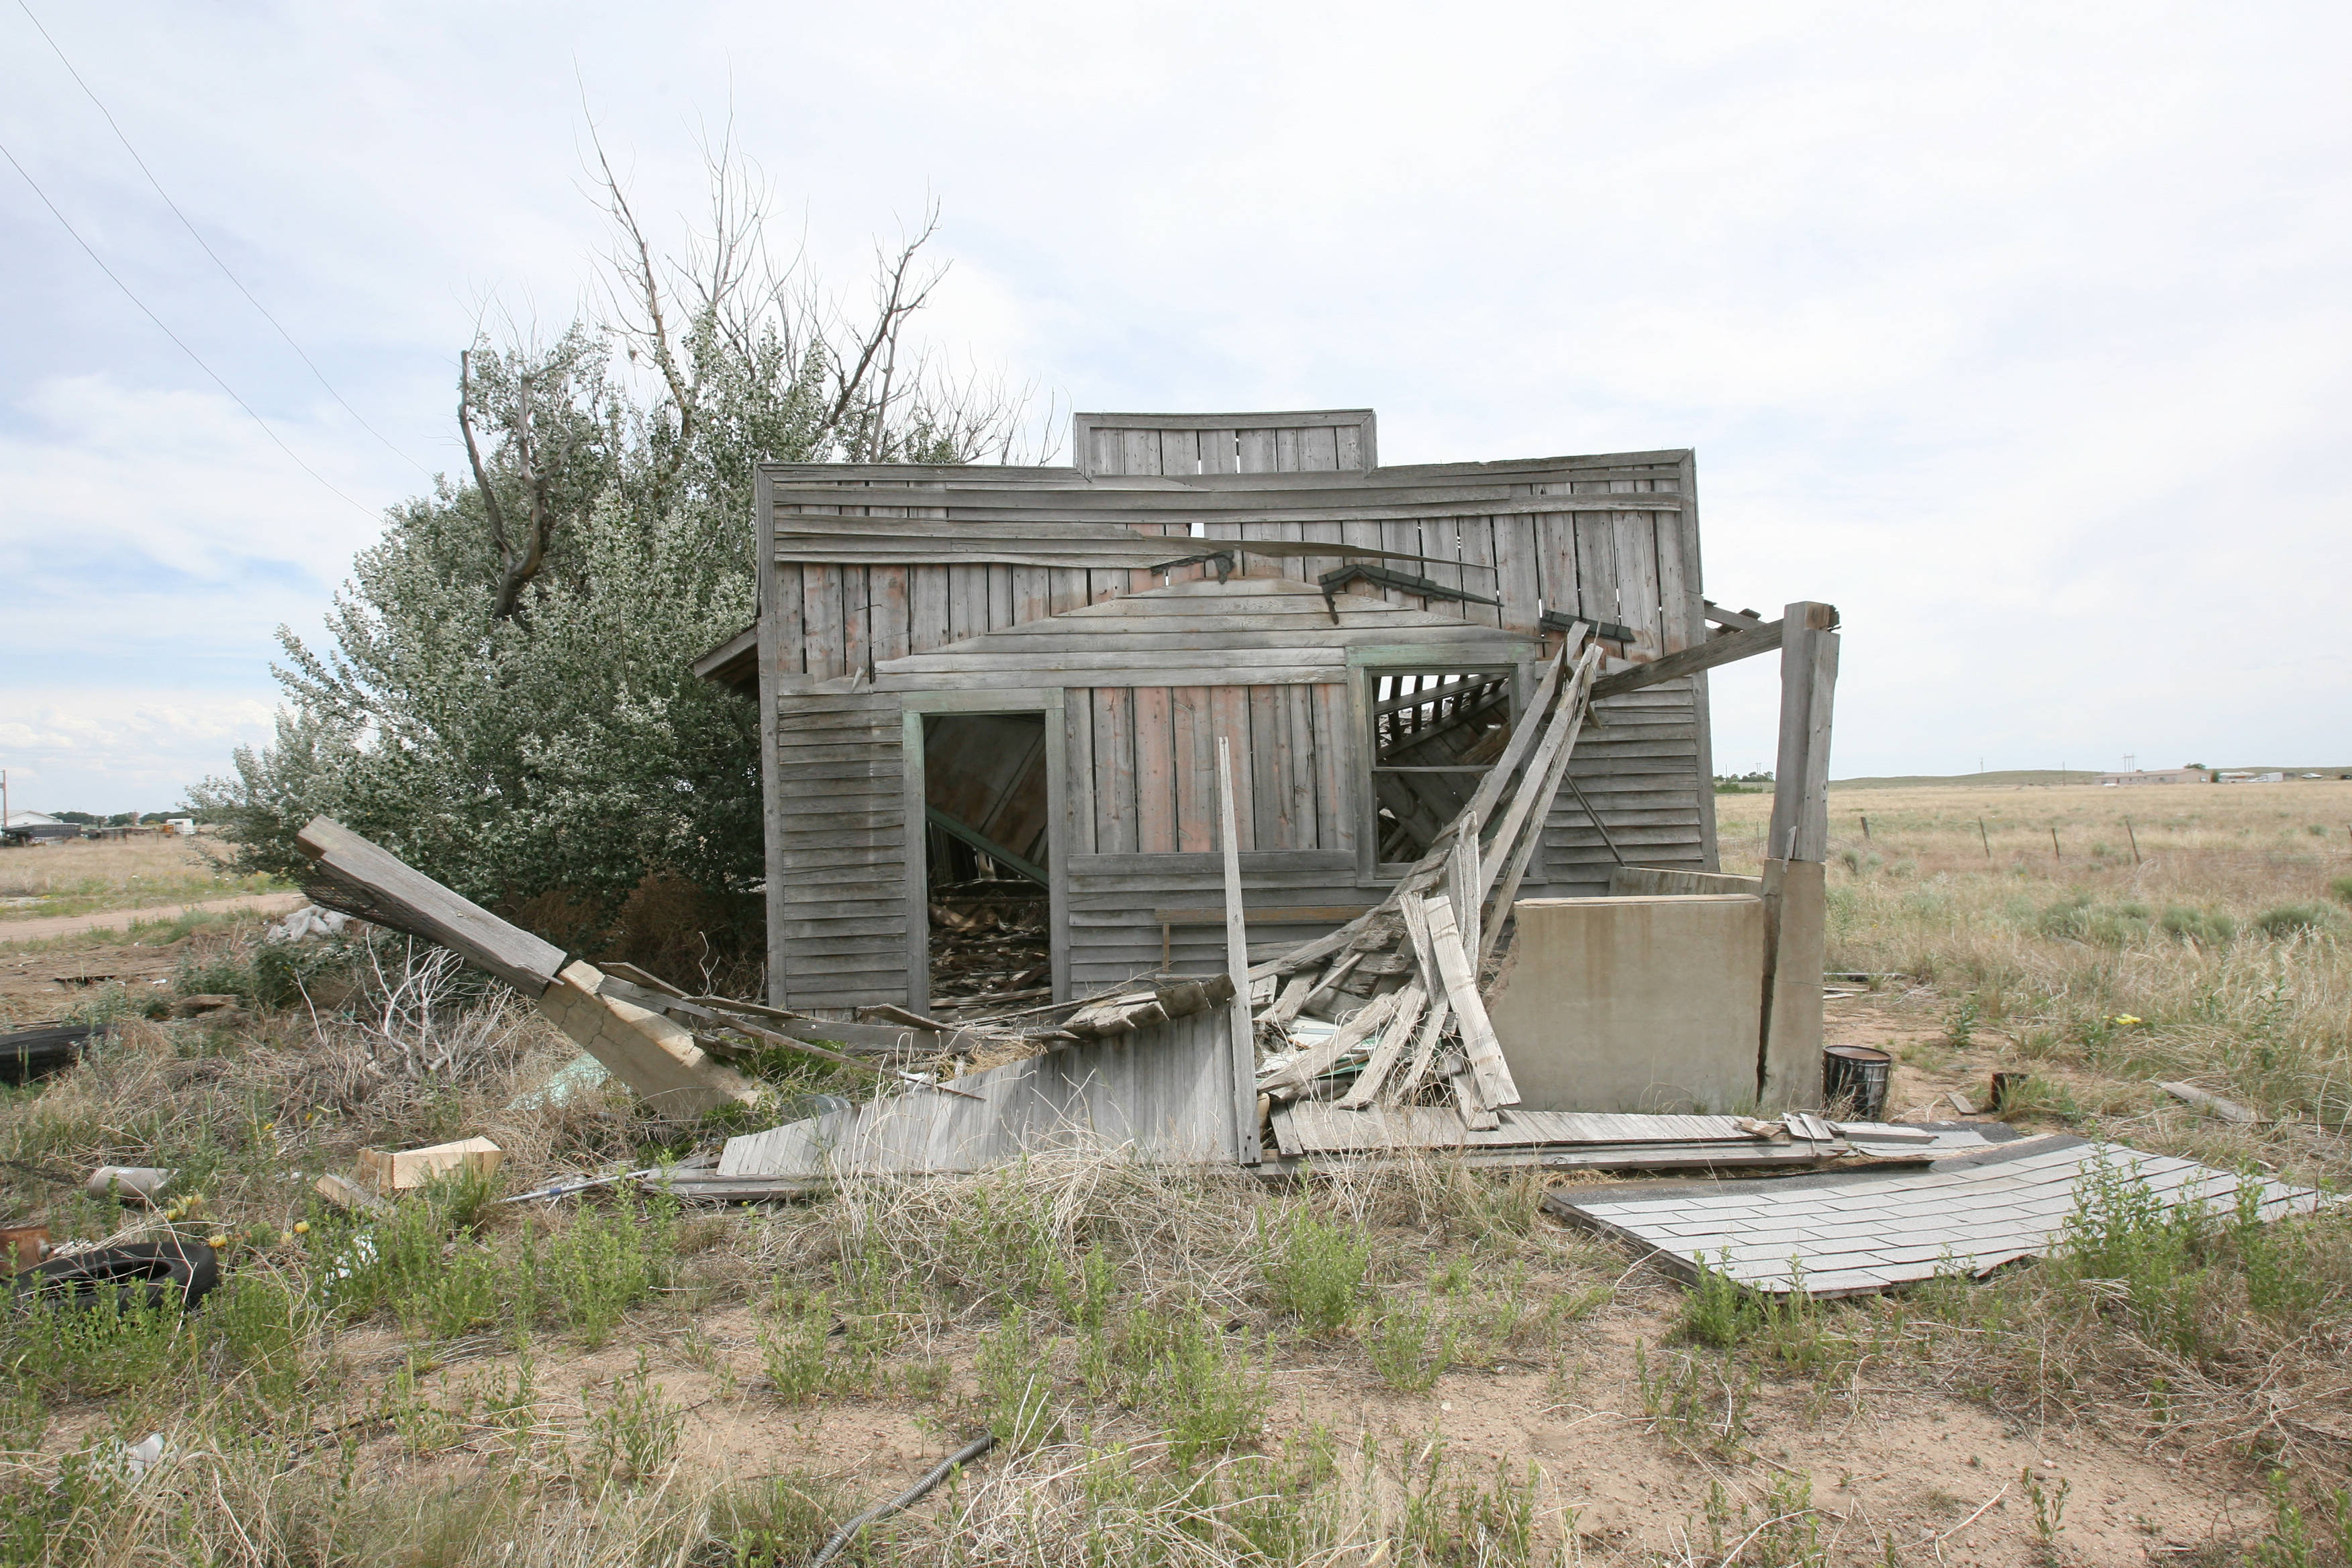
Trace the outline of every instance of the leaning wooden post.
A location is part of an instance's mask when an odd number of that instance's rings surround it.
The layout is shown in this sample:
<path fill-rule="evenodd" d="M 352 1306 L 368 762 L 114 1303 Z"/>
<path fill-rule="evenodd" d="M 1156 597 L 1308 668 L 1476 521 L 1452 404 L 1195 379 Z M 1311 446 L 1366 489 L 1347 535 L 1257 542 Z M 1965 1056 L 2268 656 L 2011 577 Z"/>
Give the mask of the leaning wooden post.
<path fill-rule="evenodd" d="M 1220 831 L 1223 869 L 1228 974 L 1233 986 L 1231 1057 L 1234 1116 L 1234 1156 L 1240 1163 L 1255 1164 L 1260 1158 L 1255 1079 L 1255 1030 L 1229 737 L 1217 737 Z"/>
<path fill-rule="evenodd" d="M 1824 863 L 1828 849 L 1827 793 L 1833 691 L 1839 648 L 1837 611 L 1829 605 L 1805 602 L 1787 605 L 1782 621 L 1780 718 L 1773 807 L 1764 865 L 1767 949 L 1758 1072 L 1758 1107 L 1768 1113 L 1819 1107 L 1822 1101 L 1822 980 L 1825 951 Z"/>

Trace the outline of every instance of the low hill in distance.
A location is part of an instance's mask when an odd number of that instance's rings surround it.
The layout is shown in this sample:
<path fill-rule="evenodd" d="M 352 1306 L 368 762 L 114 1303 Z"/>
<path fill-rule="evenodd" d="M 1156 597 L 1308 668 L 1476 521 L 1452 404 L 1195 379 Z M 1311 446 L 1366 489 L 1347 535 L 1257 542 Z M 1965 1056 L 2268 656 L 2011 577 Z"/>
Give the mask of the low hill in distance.
<path fill-rule="evenodd" d="M 1958 775 L 1915 775 L 1866 777 L 1832 780 L 1831 789 L 1893 788 L 1937 786 L 2011 789 L 2023 787 L 2097 786 L 2100 774 L 2091 770 L 1996 770 Z M 2352 772 L 2352 764 L 2307 764 L 2294 766 L 2265 763 L 2225 763 L 2216 765 L 2224 772 L 2285 772 L 2291 783 L 2305 773 L 2316 773 L 2330 780 Z"/>

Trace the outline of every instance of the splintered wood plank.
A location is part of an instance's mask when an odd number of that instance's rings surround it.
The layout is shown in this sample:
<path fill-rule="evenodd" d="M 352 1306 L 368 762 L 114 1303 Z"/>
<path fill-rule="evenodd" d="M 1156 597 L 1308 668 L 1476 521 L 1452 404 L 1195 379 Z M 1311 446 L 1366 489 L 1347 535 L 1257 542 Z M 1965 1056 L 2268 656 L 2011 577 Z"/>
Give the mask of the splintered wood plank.
<path fill-rule="evenodd" d="M 1468 591 L 1488 598 L 1499 597 L 1495 520 L 1486 516 L 1465 516 L 1459 521 L 1460 558 L 1465 564 L 1460 578 Z M 1502 610 L 1496 606 L 1456 601 L 1444 607 L 1469 623 L 1496 627 L 1502 625 Z"/>
<path fill-rule="evenodd" d="M 1377 996 L 1324 1040 L 1257 1080 L 1258 1091 L 1286 1098 L 1292 1097 L 1316 1079 L 1327 1073 L 1381 1030 L 1394 1017 L 1411 993 L 1410 989 Z"/>
<path fill-rule="evenodd" d="M 1580 603 L 1577 583 L 1575 531 L 1570 513 L 1539 513 L 1531 519 L 1535 531 L 1535 561 L 1542 610 L 1572 616 L 1578 614 Z M 1537 486 L 1539 494 L 1550 487 Z"/>
<path fill-rule="evenodd" d="M 869 567 L 854 565 L 841 567 L 843 657 L 847 673 L 871 672 L 873 658 L 871 612 L 872 588 Z"/>
<path fill-rule="evenodd" d="M 1097 788 L 1097 842 L 1102 853 L 1132 853 L 1138 850 L 1138 811 L 1132 689 L 1120 688 L 1093 689 Z"/>
<path fill-rule="evenodd" d="M 1354 748 L 1351 742 L 1353 716 L 1347 686 L 1334 682 L 1315 684 L 1304 689 L 1310 694 L 1314 711 L 1314 744 L 1313 765 L 1317 786 L 1317 847 L 1344 851 L 1354 849 L 1357 837 L 1357 814 L 1353 806 Z"/>
<path fill-rule="evenodd" d="M 1287 723 L 1282 693 L 1279 688 L 1254 685 L 1246 689 L 1249 717 L 1249 745 L 1246 752 L 1251 777 L 1256 847 L 1260 849 L 1291 849 L 1309 847 L 1298 837 L 1290 806 L 1286 760 L 1288 748 Z"/>
<path fill-rule="evenodd" d="M 1176 765 L 1171 694 L 1164 686 L 1133 688 L 1137 848 L 1142 853 L 1168 853 L 1176 851 Z"/>
<path fill-rule="evenodd" d="M 1580 512 L 1574 514 L 1579 613 L 1589 619 L 1623 624 L 1619 606 L 1619 580 L 1616 562 L 1614 532 L 1609 514 Z"/>
<path fill-rule="evenodd" d="M 1182 429 L 1162 429 L 1159 434 L 1160 452 L 1160 472 L 1168 476 L 1187 477 L 1198 474 L 1202 469 L 1200 447 L 1201 432 Z"/>
<path fill-rule="evenodd" d="M 366 838 L 322 815 L 312 819 L 297 836 L 297 848 L 337 882 L 350 886 L 419 934 L 446 946 L 473 963 L 517 985 L 533 997 L 543 994 L 565 963 L 562 950 L 481 909 Z"/>
<path fill-rule="evenodd" d="M 1496 577 L 1489 594 L 1502 600 L 1500 611 L 1489 612 L 1495 623 L 1510 629 L 1532 632 L 1538 625 L 1542 590 L 1534 517 L 1516 516 L 1491 519 Z"/>
<path fill-rule="evenodd" d="M 1465 1050 L 1483 1103 L 1491 1108 L 1517 1104 L 1520 1098 L 1478 992 L 1472 960 L 1466 952 L 1449 900 L 1441 897 L 1423 900 L 1431 947 L 1440 980 L 1458 1023 Z"/>
<path fill-rule="evenodd" d="M 949 613 L 949 567 L 938 563 L 907 567 L 908 598 L 908 653 L 919 653 L 940 647 L 954 640 Z"/>
<path fill-rule="evenodd" d="M 1209 726 L 1213 735 L 1228 742 L 1234 760 L 1236 792 L 1235 805 L 1239 847 L 1244 852 L 1259 850 L 1255 819 L 1256 800 L 1250 741 L 1250 688 L 1244 686 L 1220 686 L 1207 689 Z"/>
<path fill-rule="evenodd" d="M 1661 605 L 1661 649 L 1669 654 L 1688 648 L 1705 634 L 1692 627 L 1692 595 L 1685 567 L 1679 519 L 1672 514 L 1658 514 L 1654 520 L 1659 594 Z"/>
<path fill-rule="evenodd" d="M 1619 584 L 1620 621 L 1637 634 L 1631 651 L 1650 658 L 1661 653 L 1662 623 L 1655 531 L 1651 515 L 1645 512 L 1618 512 L 1610 514 L 1616 548 Z"/>
<path fill-rule="evenodd" d="M 1452 1017 L 1450 1005 L 1441 996 L 1433 999 L 1423 1018 L 1409 1060 L 1402 1073 L 1391 1081 L 1383 1099 L 1385 1103 L 1395 1104 L 1417 1092 L 1428 1072 L 1439 1043 Z"/>
<path fill-rule="evenodd" d="M 1486 889 L 1482 875 L 1478 837 L 1482 826 L 1474 811 L 1461 817 L 1448 858 L 1446 886 L 1465 951 L 1475 953 L 1481 950 L 1482 906 Z M 1499 925 L 1506 910 L 1498 908 L 1496 923 Z M 1496 849 L 1504 849 L 1498 837 Z"/>
<path fill-rule="evenodd" d="M 1317 808 L 1316 752 L 1312 714 L 1313 698 L 1308 689 L 1288 685 L 1281 689 L 1287 736 L 1283 754 L 1287 772 L 1286 793 L 1297 847 L 1332 847 L 1322 837 Z"/>
<path fill-rule="evenodd" d="M 1065 872 L 1069 858 L 1097 853 L 1095 726 L 1092 692 L 1082 689 L 1066 691 L 1063 711 L 1066 776 L 1064 789 L 1066 837 L 1058 844 L 1053 870 Z"/>
<path fill-rule="evenodd" d="M 1464 1126 L 1473 1131 L 1492 1131 L 1500 1126 L 1496 1110 L 1481 1102 L 1480 1092 L 1473 1069 L 1465 1066 L 1447 1075 L 1447 1086 L 1454 1099 L 1455 1110 Z"/>
<path fill-rule="evenodd" d="M 1419 984 L 1409 983 L 1396 994 L 1398 1000 L 1393 1015 L 1382 1025 L 1378 1040 L 1364 1068 L 1347 1096 L 1338 1102 L 1342 1109 L 1360 1110 L 1372 1103 L 1399 1059 L 1411 1044 L 1428 999 Z"/>
<path fill-rule="evenodd" d="M 910 595 L 909 569 L 905 567 L 869 567 L 871 657 L 877 660 L 906 657 L 910 651 Z"/>
<path fill-rule="evenodd" d="M 805 664 L 808 674 L 821 679 L 841 677 L 850 672 L 843 620 L 845 568 L 826 565 L 811 565 L 803 567 Z"/>
<path fill-rule="evenodd" d="M 1214 785 L 1215 740 L 1210 709 L 1210 687 L 1184 687 L 1170 691 L 1173 734 L 1171 753 L 1176 816 L 1175 846 L 1181 853 L 1206 853 L 1217 848 L 1217 803 Z"/>
<path fill-rule="evenodd" d="M 1053 570 L 1036 566 L 1013 566 L 1009 569 L 1013 625 L 1019 626 L 1043 621 L 1054 613 L 1052 588 Z"/>
<path fill-rule="evenodd" d="M 950 630 L 951 640 L 961 641 L 987 631 L 986 584 L 987 566 L 971 564 L 952 564 L 948 567 Z"/>
<path fill-rule="evenodd" d="M 1280 993 L 1263 1016 L 1265 1022 L 1284 1027 L 1297 1018 L 1308 997 L 1318 986 L 1319 977 L 1312 972 L 1303 972 L 1291 975 L 1284 984 Z"/>

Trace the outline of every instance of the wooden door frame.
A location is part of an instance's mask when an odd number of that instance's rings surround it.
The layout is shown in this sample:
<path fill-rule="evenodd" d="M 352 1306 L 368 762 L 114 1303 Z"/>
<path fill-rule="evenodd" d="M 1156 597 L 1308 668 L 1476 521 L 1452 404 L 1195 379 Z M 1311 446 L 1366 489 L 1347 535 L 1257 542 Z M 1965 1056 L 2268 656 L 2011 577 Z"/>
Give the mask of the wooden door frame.
<path fill-rule="evenodd" d="M 1044 718 L 1048 797 L 1047 858 L 1051 985 L 1056 1003 L 1069 998 L 1068 845 L 1063 829 L 1067 778 L 1065 693 L 1061 688 L 1023 688 L 989 690 L 928 690 L 903 693 L 902 789 L 906 840 L 905 897 L 908 910 L 907 963 L 908 1008 L 922 1014 L 929 1007 L 927 822 L 924 720 L 932 714 L 1040 714 Z"/>

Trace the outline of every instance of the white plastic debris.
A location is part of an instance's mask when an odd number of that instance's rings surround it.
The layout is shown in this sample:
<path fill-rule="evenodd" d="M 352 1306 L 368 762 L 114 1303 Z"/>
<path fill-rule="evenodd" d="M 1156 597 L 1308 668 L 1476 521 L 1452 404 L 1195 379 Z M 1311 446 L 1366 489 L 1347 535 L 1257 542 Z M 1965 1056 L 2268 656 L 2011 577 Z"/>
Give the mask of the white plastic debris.
<path fill-rule="evenodd" d="M 285 920 L 269 928 L 267 933 L 268 940 L 278 942 L 292 942 L 319 938 L 330 938 L 340 934 L 352 917 L 342 912 L 307 904 L 290 912 Z"/>

